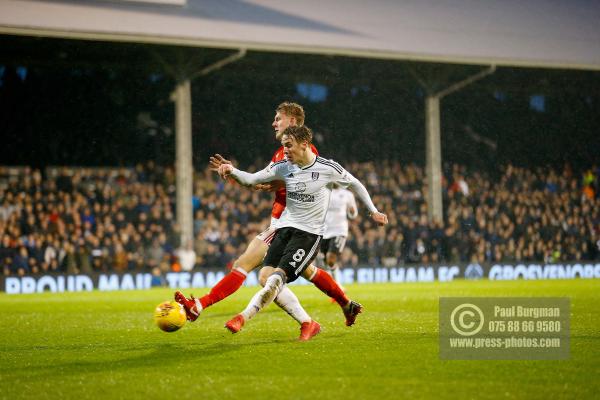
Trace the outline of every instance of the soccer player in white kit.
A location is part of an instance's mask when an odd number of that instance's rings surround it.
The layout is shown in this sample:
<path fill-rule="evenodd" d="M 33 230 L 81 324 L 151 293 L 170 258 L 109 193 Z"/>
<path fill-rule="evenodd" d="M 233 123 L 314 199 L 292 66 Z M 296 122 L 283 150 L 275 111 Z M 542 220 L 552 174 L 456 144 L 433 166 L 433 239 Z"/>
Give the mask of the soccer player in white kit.
<path fill-rule="evenodd" d="M 277 230 L 263 263 L 276 269 L 268 278 L 265 285 L 251 300 L 245 310 L 226 323 L 226 327 L 233 333 L 238 332 L 246 322 L 266 306 L 271 303 L 285 284 L 296 280 L 314 259 L 317 254 L 324 229 L 325 218 L 333 183 L 352 188 L 369 210 L 371 218 L 378 224 L 385 225 L 388 221 L 387 216 L 379 212 L 373 203 L 364 185 L 334 161 L 318 157 L 311 151 L 312 133 L 306 126 L 290 126 L 284 131 L 282 142 L 286 159 L 270 165 L 264 169 L 253 174 L 238 170 L 229 164 L 224 164 L 219 167 L 219 174 L 224 178 L 231 176 L 243 185 L 253 185 L 278 180 L 284 180 L 286 188 L 286 208 L 277 226 Z"/>
<path fill-rule="evenodd" d="M 352 192 L 334 183 L 332 189 L 328 208 L 325 221 L 325 228 L 321 245 L 321 250 L 325 257 L 325 262 L 331 270 L 336 281 L 341 285 L 340 280 L 340 267 L 337 263 L 340 256 L 345 246 L 349 226 L 348 219 L 354 219 L 358 215 L 358 211 L 355 198 Z"/>
<path fill-rule="evenodd" d="M 245 280 L 248 273 L 260 267 L 276 231 L 275 225 L 281 216 L 286 206 L 286 189 L 276 184 L 275 183 L 254 186 L 262 186 L 261 191 L 270 188 L 275 190 L 275 196 L 271 216 L 271 225 L 252 240 L 244 252 L 234 263 L 232 270 L 211 288 L 210 292 L 199 298 L 187 298 L 181 291 L 175 291 L 174 299 L 185 308 L 188 320 L 195 321 L 199 316 L 201 311 L 226 298 L 238 290 Z M 362 305 L 348 298 L 342 289 L 326 271 L 311 265 L 304 272 L 304 278 L 314 284 L 317 288 L 337 302 L 342 309 L 345 319 L 346 326 L 352 326 L 362 310 Z M 320 328 L 318 324 L 310 318 L 301 305 L 294 293 L 286 287 L 279 293 L 274 302 L 301 324 L 299 340 L 309 340 Z M 305 114 L 302 106 L 296 103 L 284 102 L 277 107 L 272 125 L 274 129 L 275 137 L 280 144 L 283 132 L 287 127 L 304 124 Z M 221 164 L 232 164 L 218 154 L 210 158 L 211 169 L 217 171 Z M 261 268 L 259 275 L 259 281 L 263 284 L 272 272 L 274 268 Z M 274 154 L 271 161 L 275 163 L 285 158 L 283 146 L 280 146 Z M 313 153 L 318 154 L 317 148 L 311 145 Z"/>

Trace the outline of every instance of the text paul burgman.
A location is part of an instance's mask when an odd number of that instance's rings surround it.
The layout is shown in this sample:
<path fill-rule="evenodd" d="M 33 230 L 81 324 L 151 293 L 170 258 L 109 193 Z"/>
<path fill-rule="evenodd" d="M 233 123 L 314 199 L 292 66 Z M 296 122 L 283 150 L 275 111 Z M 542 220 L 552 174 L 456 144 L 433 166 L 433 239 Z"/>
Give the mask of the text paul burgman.
<path fill-rule="evenodd" d="M 556 307 L 534 307 L 514 306 L 506 307 L 494 306 L 494 317 L 524 317 L 533 318 L 556 317 L 560 317 L 560 308 Z"/>

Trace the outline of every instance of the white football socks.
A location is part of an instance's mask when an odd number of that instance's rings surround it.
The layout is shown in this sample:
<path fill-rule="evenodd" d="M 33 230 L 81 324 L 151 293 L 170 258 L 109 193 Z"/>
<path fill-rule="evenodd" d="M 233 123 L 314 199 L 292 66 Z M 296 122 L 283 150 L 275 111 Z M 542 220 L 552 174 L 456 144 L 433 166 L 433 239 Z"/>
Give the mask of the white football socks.
<path fill-rule="evenodd" d="M 263 308 L 270 304 L 279 293 L 283 285 L 283 278 L 278 274 L 273 274 L 268 278 L 264 287 L 260 291 L 255 294 L 244 311 L 240 314 L 245 318 L 243 319 L 247 321 L 255 315 Z"/>
<path fill-rule="evenodd" d="M 300 324 L 311 321 L 311 319 L 300 303 L 296 295 L 284 284 L 274 301 L 277 305 L 285 311 Z"/>

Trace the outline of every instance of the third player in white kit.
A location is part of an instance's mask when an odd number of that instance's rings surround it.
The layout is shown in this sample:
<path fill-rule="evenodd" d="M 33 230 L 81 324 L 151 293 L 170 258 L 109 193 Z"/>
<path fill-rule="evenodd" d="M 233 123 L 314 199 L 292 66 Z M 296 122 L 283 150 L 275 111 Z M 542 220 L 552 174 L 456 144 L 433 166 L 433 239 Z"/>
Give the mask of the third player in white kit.
<path fill-rule="evenodd" d="M 344 249 L 348 234 L 349 223 L 348 219 L 354 219 L 358 214 L 358 212 L 355 198 L 352 192 L 339 186 L 338 184 L 333 184 L 329 205 L 325 221 L 325 229 L 321 245 L 321 250 L 325 258 L 325 262 L 331 270 L 336 281 L 340 282 L 340 267 L 338 263 L 341 254 Z"/>

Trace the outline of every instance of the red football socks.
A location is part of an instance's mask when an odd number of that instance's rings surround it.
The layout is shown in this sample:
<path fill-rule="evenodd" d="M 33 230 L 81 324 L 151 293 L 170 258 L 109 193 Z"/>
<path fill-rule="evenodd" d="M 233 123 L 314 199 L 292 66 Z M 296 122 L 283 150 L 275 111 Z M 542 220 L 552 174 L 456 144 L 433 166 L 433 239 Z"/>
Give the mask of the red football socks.
<path fill-rule="evenodd" d="M 316 287 L 333 299 L 342 307 L 346 306 L 348 304 L 349 300 L 343 291 L 333 278 L 325 271 L 321 269 L 317 268 L 317 271 L 311 281 Z"/>
<path fill-rule="evenodd" d="M 241 286 L 246 278 L 245 274 L 237 270 L 233 270 L 220 280 L 211 290 L 208 294 L 199 299 L 203 309 L 204 309 L 222 300 L 237 291 Z"/>

